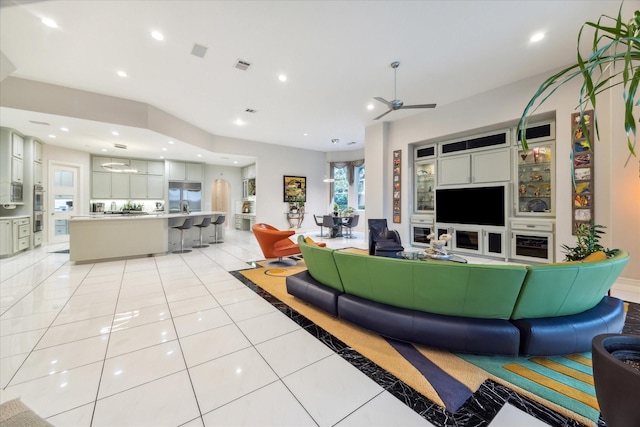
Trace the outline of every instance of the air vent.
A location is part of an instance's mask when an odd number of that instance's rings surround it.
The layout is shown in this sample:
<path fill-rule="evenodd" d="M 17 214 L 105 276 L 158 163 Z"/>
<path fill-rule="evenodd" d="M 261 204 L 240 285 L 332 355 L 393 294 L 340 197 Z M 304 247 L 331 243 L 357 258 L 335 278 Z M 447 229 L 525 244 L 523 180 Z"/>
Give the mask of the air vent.
<path fill-rule="evenodd" d="M 41 125 L 50 126 L 50 123 L 39 121 L 31 120 L 28 122 L 35 124 Z"/>
<path fill-rule="evenodd" d="M 352 141 L 346 144 L 349 145 L 353 145 L 358 143 L 356 141 Z"/>
<path fill-rule="evenodd" d="M 442 144 L 441 149 L 443 154 L 488 147 L 503 145 L 508 145 L 509 141 L 506 131 L 499 133 L 470 138 L 449 143 Z"/>
<path fill-rule="evenodd" d="M 114 144 L 115 149 L 116 148 L 123 149 L 127 149 L 127 146 L 123 144 Z"/>
<path fill-rule="evenodd" d="M 206 53 L 208 48 L 198 44 L 194 44 L 194 45 L 191 52 L 192 55 L 202 58 L 204 57 Z"/>
<path fill-rule="evenodd" d="M 245 111 L 245 112 L 250 113 L 256 113 L 256 110 L 249 108 L 248 107 Z"/>
<path fill-rule="evenodd" d="M 240 59 L 236 62 L 235 67 L 236 68 L 240 70 L 245 71 L 251 66 L 251 63 L 248 62 Z"/>

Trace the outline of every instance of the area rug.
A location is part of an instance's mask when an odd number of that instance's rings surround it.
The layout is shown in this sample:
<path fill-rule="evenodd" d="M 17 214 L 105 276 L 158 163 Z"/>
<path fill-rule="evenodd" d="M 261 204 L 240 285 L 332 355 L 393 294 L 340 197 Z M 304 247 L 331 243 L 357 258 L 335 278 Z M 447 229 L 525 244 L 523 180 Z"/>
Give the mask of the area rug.
<path fill-rule="evenodd" d="M 286 277 L 303 271 L 306 267 L 303 260 L 297 260 L 297 265 L 289 267 L 262 268 L 263 263 L 258 263 L 259 268 L 235 272 L 248 284 L 252 284 L 264 291 L 305 319 L 314 324 L 397 379 L 405 387 L 425 397 L 425 403 L 419 406 L 429 407 L 429 401 L 439 407 L 441 423 L 430 417 L 425 418 L 437 425 L 467 425 L 447 422 L 447 418 L 466 417 L 470 416 L 464 411 L 477 411 L 484 405 L 477 402 L 482 394 L 491 393 L 487 400 L 493 400 L 496 389 L 507 388 L 506 393 L 514 392 L 514 397 L 505 397 L 511 402 L 524 400 L 532 403 L 533 411 L 523 403 L 522 409 L 553 425 L 598 425 L 599 411 L 595 398 L 590 363 L 590 353 L 561 358 L 539 358 L 488 356 L 456 354 L 443 350 L 400 342 L 388 339 L 332 316 L 288 294 L 285 283 Z M 474 423 L 474 425 L 488 425 L 493 415 L 488 413 L 486 423 Z M 464 408 L 474 404 L 478 407 L 474 409 Z M 434 413 L 434 408 L 427 408 L 427 412 Z M 359 249 L 347 249 L 354 252 L 363 251 Z M 402 394 L 408 393 L 403 387 Z"/>
<path fill-rule="evenodd" d="M 0 427 L 54 427 L 50 423 L 36 414 L 18 399 L 13 399 L 0 405 Z"/>

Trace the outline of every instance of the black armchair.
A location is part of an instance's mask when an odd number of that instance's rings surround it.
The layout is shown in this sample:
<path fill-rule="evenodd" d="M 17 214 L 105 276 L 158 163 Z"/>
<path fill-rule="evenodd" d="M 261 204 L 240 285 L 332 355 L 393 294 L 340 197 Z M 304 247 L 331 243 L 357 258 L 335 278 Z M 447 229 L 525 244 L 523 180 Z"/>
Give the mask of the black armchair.
<path fill-rule="evenodd" d="M 395 230 L 389 230 L 387 227 L 387 219 L 368 219 L 369 237 L 369 255 L 376 255 L 376 246 L 379 244 L 378 250 L 382 247 L 393 248 L 394 253 L 403 250 L 399 233 Z"/>

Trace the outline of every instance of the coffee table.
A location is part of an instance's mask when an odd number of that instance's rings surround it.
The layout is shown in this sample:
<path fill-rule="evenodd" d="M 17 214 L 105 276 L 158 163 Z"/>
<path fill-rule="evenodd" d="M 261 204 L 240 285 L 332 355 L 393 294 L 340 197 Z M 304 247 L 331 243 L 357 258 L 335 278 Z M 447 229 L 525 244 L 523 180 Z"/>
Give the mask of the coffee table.
<path fill-rule="evenodd" d="M 432 256 L 425 254 L 422 256 L 416 256 L 415 258 L 407 254 L 420 253 L 415 251 L 401 251 L 396 254 L 401 258 L 410 260 L 423 261 L 435 260 L 442 261 L 447 261 L 461 263 L 467 263 L 468 261 L 464 258 L 455 254 L 448 254 L 451 256 Z"/>

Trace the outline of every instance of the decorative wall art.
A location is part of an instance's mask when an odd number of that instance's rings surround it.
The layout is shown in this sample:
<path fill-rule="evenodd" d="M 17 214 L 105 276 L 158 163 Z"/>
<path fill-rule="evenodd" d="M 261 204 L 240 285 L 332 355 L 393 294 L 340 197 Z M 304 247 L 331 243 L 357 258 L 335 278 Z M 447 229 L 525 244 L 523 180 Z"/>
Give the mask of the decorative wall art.
<path fill-rule="evenodd" d="M 593 146 L 588 143 L 585 131 L 589 133 L 592 141 L 594 140 L 593 121 L 593 110 L 585 111 L 584 120 L 585 118 L 584 129 L 581 123 L 579 113 L 572 113 L 571 118 L 572 140 L 572 226 L 572 234 L 576 234 L 577 227 L 583 223 L 589 224 L 594 221 L 594 207 L 593 203 L 594 179 Z"/>
<path fill-rule="evenodd" d="M 293 203 L 302 203 L 306 202 L 306 177 L 294 176 L 283 176 L 283 184 L 284 202 Z"/>
<path fill-rule="evenodd" d="M 401 150 L 395 150 L 393 153 L 393 223 L 401 223 Z"/>

